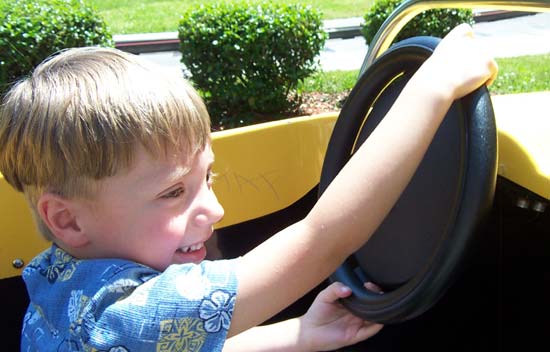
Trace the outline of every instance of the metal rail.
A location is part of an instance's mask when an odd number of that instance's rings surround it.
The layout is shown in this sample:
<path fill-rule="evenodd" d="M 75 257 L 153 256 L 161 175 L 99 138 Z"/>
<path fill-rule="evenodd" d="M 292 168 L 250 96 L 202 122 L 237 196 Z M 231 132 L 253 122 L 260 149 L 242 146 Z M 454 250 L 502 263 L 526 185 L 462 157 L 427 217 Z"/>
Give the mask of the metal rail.
<path fill-rule="evenodd" d="M 361 75 L 369 65 L 370 66 L 377 57 L 387 50 L 402 28 L 412 19 L 417 15 L 426 10 L 433 9 L 460 8 L 479 9 L 483 8 L 490 9 L 496 9 L 514 11 L 537 12 L 550 12 L 550 0 L 528 1 L 501 0 L 499 1 L 475 0 L 464 1 L 460 0 L 409 0 L 398 6 L 386 20 L 379 29 L 369 46 L 368 51 L 360 71 Z"/>

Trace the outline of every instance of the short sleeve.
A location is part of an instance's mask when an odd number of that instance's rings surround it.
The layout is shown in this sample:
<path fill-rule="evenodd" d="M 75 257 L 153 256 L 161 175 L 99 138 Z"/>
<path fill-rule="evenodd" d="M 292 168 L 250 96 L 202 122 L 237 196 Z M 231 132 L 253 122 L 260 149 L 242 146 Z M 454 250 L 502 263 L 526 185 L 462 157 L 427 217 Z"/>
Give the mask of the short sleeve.
<path fill-rule="evenodd" d="M 155 276 L 141 273 L 139 269 L 122 271 L 113 277 L 95 296 L 91 297 L 82 312 L 82 322 L 79 333 L 84 344 L 95 349 L 112 351 L 221 351 L 231 322 L 237 291 L 237 281 L 235 273 L 235 260 L 223 260 L 221 261 L 205 261 L 198 265 L 192 264 L 172 265 L 164 272 Z"/>

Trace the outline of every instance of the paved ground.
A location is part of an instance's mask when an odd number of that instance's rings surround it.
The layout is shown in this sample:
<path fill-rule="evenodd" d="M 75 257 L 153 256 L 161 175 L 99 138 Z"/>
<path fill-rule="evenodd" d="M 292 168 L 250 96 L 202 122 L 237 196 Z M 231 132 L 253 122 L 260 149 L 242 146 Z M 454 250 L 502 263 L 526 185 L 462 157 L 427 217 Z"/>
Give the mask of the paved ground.
<path fill-rule="evenodd" d="M 540 13 L 538 14 L 490 22 L 482 22 L 474 25 L 475 32 L 478 37 L 495 57 L 507 57 L 534 54 L 550 53 L 550 13 Z M 349 39 L 334 39 L 328 40 L 319 58 L 323 70 L 350 70 L 360 68 L 368 48 L 362 36 Z M 156 53 L 141 54 L 171 71 L 180 74 L 183 67 L 180 61 L 180 54 L 176 51 Z"/>
<path fill-rule="evenodd" d="M 490 50 L 495 57 L 509 57 L 535 54 L 550 53 L 550 13 L 542 13 L 533 15 L 525 16 L 516 18 L 491 22 L 484 22 L 476 24 L 474 28 L 477 36 L 486 43 L 487 50 Z"/>

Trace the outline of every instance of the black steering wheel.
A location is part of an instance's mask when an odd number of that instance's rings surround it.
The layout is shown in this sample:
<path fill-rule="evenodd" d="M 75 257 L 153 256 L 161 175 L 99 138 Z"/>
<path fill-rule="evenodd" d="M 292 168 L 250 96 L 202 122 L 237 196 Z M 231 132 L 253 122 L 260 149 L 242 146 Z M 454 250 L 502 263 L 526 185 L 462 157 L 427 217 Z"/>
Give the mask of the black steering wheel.
<path fill-rule="evenodd" d="M 487 89 L 482 87 L 454 103 L 444 119 L 415 175 L 385 220 L 365 245 L 346 260 L 330 278 L 334 281 L 340 281 L 352 288 L 354 295 L 342 301 L 344 305 L 355 314 L 367 320 L 388 324 L 408 320 L 426 311 L 440 298 L 459 273 L 469 247 L 475 239 L 476 229 L 491 206 L 496 179 L 497 149 L 496 130 L 491 101 Z M 329 143 L 322 170 L 319 195 L 323 192 L 355 151 L 368 137 L 385 115 L 411 76 L 431 54 L 439 42 L 437 37 L 415 37 L 395 44 L 372 64 L 359 79 L 342 108 Z M 362 285 L 366 281 L 374 282 L 382 288 L 382 294 L 369 291 Z"/>

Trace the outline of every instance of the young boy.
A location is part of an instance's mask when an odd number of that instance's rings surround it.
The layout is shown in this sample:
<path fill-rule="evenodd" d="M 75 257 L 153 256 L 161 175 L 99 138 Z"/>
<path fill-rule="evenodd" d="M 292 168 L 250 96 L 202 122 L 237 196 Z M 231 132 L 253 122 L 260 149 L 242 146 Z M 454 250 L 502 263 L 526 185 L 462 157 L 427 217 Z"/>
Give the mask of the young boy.
<path fill-rule="evenodd" d="M 412 176 L 440 122 L 453 100 L 494 79 L 497 65 L 476 48 L 470 26 L 460 26 L 453 30 L 412 78 L 382 123 L 344 168 L 305 219 L 285 229 L 239 259 L 207 262 L 204 244 L 224 213 L 212 190 L 211 170 L 214 158 L 210 145 L 209 119 L 203 103 L 191 87 L 181 80 L 169 79 L 135 57 L 112 49 L 85 48 L 65 51 L 39 65 L 30 77 L 16 84 L 5 97 L 0 112 L 0 171 L 11 185 L 25 194 L 41 233 L 53 242 L 52 247 L 33 260 L 23 273 L 31 301 L 23 326 L 22 350 L 120 351 L 181 350 L 187 351 L 252 350 L 284 350 L 307 351 L 336 348 L 367 338 L 379 330 L 381 326 L 360 321 L 338 306 L 337 300 L 351 292 L 337 282 L 321 292 L 304 317 L 268 326 L 255 327 L 290 304 L 326 278 L 350 254 L 361 246 L 383 219 Z"/>

